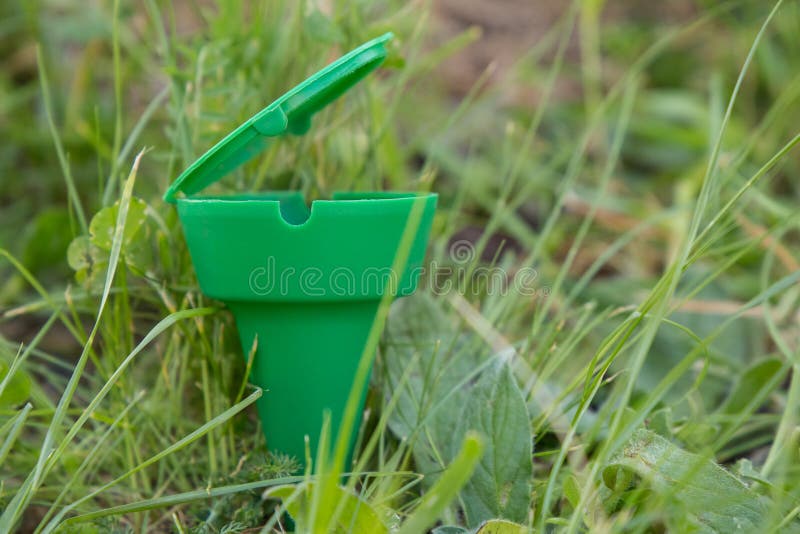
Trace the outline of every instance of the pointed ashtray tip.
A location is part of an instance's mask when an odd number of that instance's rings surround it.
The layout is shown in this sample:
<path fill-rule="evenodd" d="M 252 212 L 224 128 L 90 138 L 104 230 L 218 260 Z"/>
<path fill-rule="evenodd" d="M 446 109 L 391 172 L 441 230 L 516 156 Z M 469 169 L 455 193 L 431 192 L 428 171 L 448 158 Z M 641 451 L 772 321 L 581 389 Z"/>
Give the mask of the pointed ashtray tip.
<path fill-rule="evenodd" d="M 318 302 L 247 302 L 228 303 L 236 321 L 242 347 L 252 347 L 255 339 L 259 339 L 248 380 L 262 387 L 265 393 L 257 402 L 268 449 L 292 455 L 301 460 L 304 456 L 304 436 L 309 435 L 312 450 L 316 451 L 325 410 L 331 413 L 332 432 L 337 432 L 352 388 L 360 361 L 381 301 L 364 301 Z M 360 391 L 359 410 L 362 409 L 366 387 Z"/>

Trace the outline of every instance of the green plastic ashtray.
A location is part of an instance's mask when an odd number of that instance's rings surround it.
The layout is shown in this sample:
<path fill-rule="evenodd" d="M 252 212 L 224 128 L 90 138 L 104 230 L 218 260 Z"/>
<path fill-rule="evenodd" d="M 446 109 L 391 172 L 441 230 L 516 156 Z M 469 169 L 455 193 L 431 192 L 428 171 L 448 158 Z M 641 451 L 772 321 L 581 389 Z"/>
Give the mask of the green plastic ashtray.
<path fill-rule="evenodd" d="M 196 194 L 263 150 L 273 137 L 307 132 L 313 115 L 378 66 L 385 58 L 390 33 L 362 45 L 317 73 L 265 108 L 224 138 L 183 172 L 165 194 L 165 200 L 176 205 L 202 292 L 225 303 L 235 316 L 244 355 L 256 347 L 248 380 L 265 390 L 257 405 L 269 451 L 293 455 L 303 464 L 306 435 L 315 456 L 325 411 L 330 412 L 331 429 L 335 437 L 381 300 L 410 295 L 417 287 L 437 200 L 436 194 L 413 192 L 351 192 L 334 194 L 330 200 L 314 200 L 309 208 L 300 193 L 287 191 L 210 196 Z M 358 411 L 362 411 L 367 384 L 362 384 Z M 358 427 L 358 420 L 350 440 L 351 452 Z"/>

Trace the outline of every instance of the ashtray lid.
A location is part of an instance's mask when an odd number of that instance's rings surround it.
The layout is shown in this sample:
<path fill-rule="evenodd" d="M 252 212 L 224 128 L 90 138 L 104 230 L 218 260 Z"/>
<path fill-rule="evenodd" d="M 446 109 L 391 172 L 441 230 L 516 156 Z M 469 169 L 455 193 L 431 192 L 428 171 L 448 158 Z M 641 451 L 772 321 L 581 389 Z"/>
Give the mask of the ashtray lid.
<path fill-rule="evenodd" d="M 309 129 L 312 116 L 341 95 L 381 64 L 387 56 L 386 44 L 394 35 L 387 33 L 363 44 L 317 72 L 270 104 L 238 127 L 215 145 L 188 167 L 171 185 L 163 197 L 165 201 L 175 203 L 179 192 L 189 195 L 194 194 L 220 179 L 228 173 L 256 156 L 268 146 L 270 138 L 289 134 L 302 135 Z"/>

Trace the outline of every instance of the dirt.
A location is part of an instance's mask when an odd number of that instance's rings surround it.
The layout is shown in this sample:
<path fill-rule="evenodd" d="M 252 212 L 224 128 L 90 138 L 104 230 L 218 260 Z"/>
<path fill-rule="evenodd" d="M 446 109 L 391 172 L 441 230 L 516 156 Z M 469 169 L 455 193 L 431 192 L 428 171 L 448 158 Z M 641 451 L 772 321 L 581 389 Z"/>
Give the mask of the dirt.
<path fill-rule="evenodd" d="M 482 31 L 479 39 L 442 64 L 439 70 L 448 91 L 456 96 L 462 96 L 468 92 L 488 67 L 493 63 L 488 82 L 503 91 L 504 98 L 511 103 L 533 105 L 539 99 L 536 90 L 507 82 L 514 66 L 526 53 L 539 42 L 564 14 L 568 2 L 556 0 L 440 0 L 436 0 L 434 10 L 436 25 L 432 42 L 442 43 L 475 26 Z M 567 97 L 577 96 L 578 86 L 564 82 L 559 93 Z M 577 40 L 573 38 L 566 53 L 576 60 L 579 55 Z M 549 60 L 553 55 L 549 50 L 544 59 Z"/>

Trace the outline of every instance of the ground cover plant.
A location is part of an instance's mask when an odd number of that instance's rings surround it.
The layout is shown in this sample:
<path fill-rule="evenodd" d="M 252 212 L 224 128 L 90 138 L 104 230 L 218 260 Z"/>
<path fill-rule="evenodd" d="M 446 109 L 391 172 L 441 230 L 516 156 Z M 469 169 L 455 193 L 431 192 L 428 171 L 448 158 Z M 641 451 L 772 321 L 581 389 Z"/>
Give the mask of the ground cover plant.
<path fill-rule="evenodd" d="M 0 274 L 0 532 L 484 532 L 800 532 L 800 319 L 798 105 L 800 94 L 800 5 L 796 2 L 676 2 L 663 6 L 625 0 L 554 3 L 417 1 L 108 2 L 7 2 L 0 4 L 0 138 Z M 226 133 L 300 80 L 349 49 L 390 29 L 397 37 L 384 69 L 318 115 L 308 134 L 276 143 L 261 157 L 213 187 L 218 193 L 291 188 L 314 200 L 338 190 L 433 190 L 441 195 L 425 271 L 418 294 L 382 308 L 372 342 L 377 348 L 366 411 L 348 414 L 351 424 L 362 420 L 355 462 L 345 465 L 344 454 L 306 459 L 312 469 L 296 476 L 297 459 L 267 453 L 253 404 L 264 392 L 246 383 L 246 365 L 230 313 L 200 293 L 175 211 L 160 196 L 177 174 Z M 323 429 L 323 441 L 348 440 Z"/>

